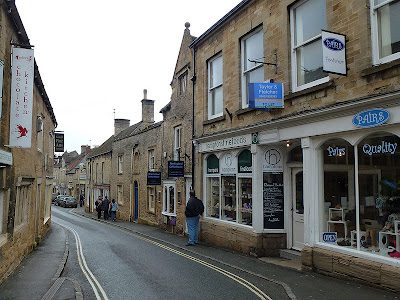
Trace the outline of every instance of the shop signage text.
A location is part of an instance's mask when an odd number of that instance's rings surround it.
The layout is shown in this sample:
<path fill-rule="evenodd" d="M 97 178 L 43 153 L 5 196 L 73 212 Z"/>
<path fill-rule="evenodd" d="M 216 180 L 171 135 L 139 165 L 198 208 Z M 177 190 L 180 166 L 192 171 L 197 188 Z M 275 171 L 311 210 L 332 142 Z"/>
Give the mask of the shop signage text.
<path fill-rule="evenodd" d="M 64 133 L 55 133 L 55 152 L 64 152 Z"/>
<path fill-rule="evenodd" d="M 251 144 L 251 138 L 250 133 L 249 135 L 239 136 L 226 139 L 209 142 L 201 143 L 199 145 L 199 152 L 206 152 L 214 150 L 219 150 L 231 148 L 235 147 L 239 147 L 249 145 Z"/>
<path fill-rule="evenodd" d="M 323 235 L 323 240 L 324 242 L 328 242 L 335 243 L 337 240 L 337 232 L 324 232 Z"/>
<path fill-rule="evenodd" d="M 12 72 L 11 95 L 10 126 L 10 147 L 31 148 L 32 130 L 32 119 L 33 97 L 34 60 L 34 51 L 31 49 L 16 48 L 14 47 L 12 51 Z"/>
<path fill-rule="evenodd" d="M 323 62 L 323 71 L 333 73 L 344 75 L 347 75 L 346 54 L 346 39 L 345 35 L 330 32 L 326 31 L 322 31 L 322 40 Z"/>
<path fill-rule="evenodd" d="M 329 156 L 344 156 L 345 154 L 345 148 L 341 148 L 337 147 L 333 148 L 334 147 L 329 146 L 327 149 Z"/>
<path fill-rule="evenodd" d="M 260 109 L 264 110 L 270 108 L 284 108 L 284 102 L 283 83 L 248 83 L 249 97 L 249 107 L 251 108 Z"/>
<path fill-rule="evenodd" d="M 369 109 L 371 110 L 366 110 L 361 112 L 354 116 L 352 122 L 356 127 L 365 128 L 374 127 L 380 125 L 384 123 L 390 118 L 390 114 L 387 110 L 381 109 Z"/>
<path fill-rule="evenodd" d="M 0 150 L 0 164 L 11 165 L 12 165 L 13 161 L 13 157 L 11 152 L 3 151 L 5 150 Z"/>
<path fill-rule="evenodd" d="M 397 143 L 393 143 L 382 141 L 382 143 L 378 145 L 374 145 L 364 144 L 363 148 L 363 152 L 366 154 L 370 155 L 377 154 L 383 153 L 382 154 L 386 153 L 395 154 L 395 152 L 397 147 Z"/>
<path fill-rule="evenodd" d="M 161 172 L 148 172 L 147 175 L 147 185 L 161 185 Z"/>
<path fill-rule="evenodd" d="M 168 177 L 184 177 L 184 161 L 168 161 Z"/>

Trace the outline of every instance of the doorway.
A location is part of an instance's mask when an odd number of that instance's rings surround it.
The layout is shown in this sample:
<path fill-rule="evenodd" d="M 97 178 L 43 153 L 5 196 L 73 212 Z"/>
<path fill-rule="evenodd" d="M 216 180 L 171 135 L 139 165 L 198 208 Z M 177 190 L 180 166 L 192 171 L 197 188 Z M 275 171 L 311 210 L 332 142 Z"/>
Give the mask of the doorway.
<path fill-rule="evenodd" d="M 137 181 L 135 181 L 134 186 L 134 196 L 135 194 L 134 198 L 135 202 L 134 215 L 134 221 L 136 222 L 138 218 L 138 201 L 139 203 L 138 198 L 138 185 Z"/>
<path fill-rule="evenodd" d="M 303 187 L 303 168 L 293 168 L 292 171 L 292 247 L 293 249 L 301 251 L 304 246 L 304 210 Z"/>

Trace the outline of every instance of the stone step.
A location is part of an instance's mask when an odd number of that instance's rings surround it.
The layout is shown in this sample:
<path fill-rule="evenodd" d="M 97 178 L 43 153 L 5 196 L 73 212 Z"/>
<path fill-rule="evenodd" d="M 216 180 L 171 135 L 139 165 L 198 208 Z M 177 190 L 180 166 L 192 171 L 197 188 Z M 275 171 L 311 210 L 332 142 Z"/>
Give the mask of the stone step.
<path fill-rule="evenodd" d="M 284 258 L 290 260 L 301 261 L 301 251 L 297 251 L 292 249 L 280 249 L 279 251 L 281 259 L 282 258 Z"/>

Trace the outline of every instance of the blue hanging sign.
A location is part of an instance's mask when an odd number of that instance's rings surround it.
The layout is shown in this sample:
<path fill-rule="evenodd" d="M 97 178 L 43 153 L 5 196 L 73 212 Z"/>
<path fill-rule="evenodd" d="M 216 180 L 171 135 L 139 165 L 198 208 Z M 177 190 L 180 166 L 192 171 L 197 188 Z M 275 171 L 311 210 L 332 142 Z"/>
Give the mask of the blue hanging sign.
<path fill-rule="evenodd" d="M 264 110 L 270 108 L 284 108 L 284 102 L 283 83 L 248 83 L 249 97 L 249 107 L 251 108 L 260 109 Z"/>
<path fill-rule="evenodd" d="M 356 127 L 365 128 L 373 127 L 378 126 L 384 123 L 390 118 L 390 114 L 387 110 L 381 109 L 375 108 L 377 109 L 371 109 L 363 111 L 359 113 L 353 117 L 352 122 Z"/>

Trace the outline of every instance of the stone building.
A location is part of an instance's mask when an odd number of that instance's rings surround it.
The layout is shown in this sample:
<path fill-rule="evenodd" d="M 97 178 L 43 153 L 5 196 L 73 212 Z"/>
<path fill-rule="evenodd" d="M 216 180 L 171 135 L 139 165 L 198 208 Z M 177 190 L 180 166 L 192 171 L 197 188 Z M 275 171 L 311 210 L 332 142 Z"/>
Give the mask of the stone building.
<path fill-rule="evenodd" d="M 147 178 L 148 172 L 161 172 L 161 146 L 162 142 L 161 127 L 162 122 L 154 123 L 154 100 L 147 99 L 147 91 L 144 89 L 144 97 L 141 101 L 142 105 L 142 120 L 135 124 L 123 130 L 116 136 L 112 144 L 111 181 L 111 198 L 115 199 L 119 205 L 120 210 L 117 214 L 118 218 L 149 224 L 157 224 L 157 220 L 156 215 L 160 208 L 159 204 L 156 200 L 157 190 L 156 186 L 147 187 Z"/>
<path fill-rule="evenodd" d="M 95 212 L 95 207 L 94 203 L 98 197 L 110 197 L 111 168 L 112 148 L 112 143 L 115 137 L 114 135 L 107 139 L 104 143 L 98 147 L 94 148 L 92 152 L 87 155 L 86 162 L 87 177 L 85 186 L 86 190 L 85 195 L 85 210 L 91 212 Z"/>
<path fill-rule="evenodd" d="M 189 197 L 189 192 L 192 187 L 193 147 L 192 140 L 193 130 L 193 86 L 192 82 L 193 72 L 193 62 L 192 53 L 189 45 L 194 41 L 195 37 L 191 36 L 189 28 L 190 24 L 186 23 L 184 32 L 171 84 L 172 92 L 171 97 L 171 101 L 160 111 L 163 115 L 162 132 L 162 194 L 162 214 L 167 230 L 179 234 L 183 234 L 186 228 L 185 217 L 185 212 L 186 202 Z"/>
<path fill-rule="evenodd" d="M 400 219 L 400 150 L 397 146 L 400 141 L 400 38 L 398 22 L 399 1 L 334 1 L 330 0 L 286 1 L 243 0 L 190 45 L 194 52 L 195 90 L 195 141 L 196 147 L 195 188 L 205 203 L 205 215 L 201 223 L 201 237 L 203 241 L 254 255 L 279 255 L 279 249 L 293 249 L 301 251 L 303 266 L 325 274 L 355 279 L 400 291 L 398 279 L 400 271 Z M 331 57 L 331 50 L 346 54 L 341 57 Z M 252 108 L 261 101 L 260 109 Z M 329 68 L 338 67 L 340 72 Z"/>
<path fill-rule="evenodd" d="M 0 56 L 2 83 L 2 96 L 0 120 L 0 282 L 5 278 L 18 266 L 22 259 L 32 251 L 49 229 L 51 225 L 51 198 L 53 190 L 54 146 L 54 132 L 57 122 L 49 99 L 47 95 L 37 66 L 32 53 L 24 50 L 30 48 L 29 40 L 18 12 L 14 1 L 0 1 L 0 18 L 1 22 L 0 35 Z M 19 80 L 22 69 L 25 81 Z"/>

